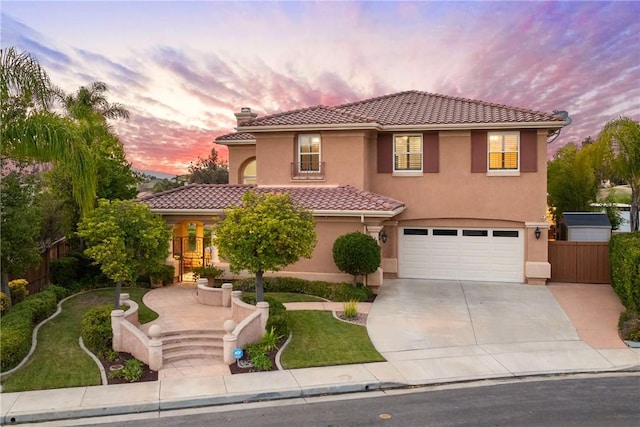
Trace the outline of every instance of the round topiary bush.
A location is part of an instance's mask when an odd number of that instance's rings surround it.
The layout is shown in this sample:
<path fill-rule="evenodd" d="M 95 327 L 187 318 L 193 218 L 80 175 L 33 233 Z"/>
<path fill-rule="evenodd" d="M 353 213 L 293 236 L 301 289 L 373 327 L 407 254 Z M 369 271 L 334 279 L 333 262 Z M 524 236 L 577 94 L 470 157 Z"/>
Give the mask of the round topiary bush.
<path fill-rule="evenodd" d="M 111 349 L 112 338 L 111 317 L 112 305 L 103 305 L 88 310 L 84 315 L 81 322 L 81 334 L 84 345 L 97 356 L 105 353 Z"/>
<path fill-rule="evenodd" d="M 380 249 L 376 240 L 370 236 L 359 232 L 355 232 L 340 236 L 334 243 L 333 248 L 333 258 L 336 265 L 341 271 L 354 275 L 354 282 L 357 275 L 366 275 L 375 272 L 380 265 L 381 261 Z"/>
<path fill-rule="evenodd" d="M 29 294 L 27 287 L 28 285 L 28 281 L 24 279 L 16 279 L 9 282 L 8 285 L 10 290 L 12 303 L 16 304 L 24 300 Z"/>

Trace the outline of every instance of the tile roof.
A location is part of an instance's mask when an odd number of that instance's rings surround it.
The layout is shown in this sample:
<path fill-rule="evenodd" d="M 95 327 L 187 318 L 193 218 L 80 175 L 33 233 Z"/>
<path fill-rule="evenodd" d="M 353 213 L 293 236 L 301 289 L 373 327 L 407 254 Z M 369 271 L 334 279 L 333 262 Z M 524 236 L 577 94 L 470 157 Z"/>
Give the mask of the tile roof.
<path fill-rule="evenodd" d="M 421 125 L 445 125 L 465 124 L 543 122 L 558 121 L 560 125 L 564 119 L 553 114 L 485 102 L 418 91 L 406 91 L 333 107 L 319 106 L 261 117 L 244 123 L 240 128 L 245 127 L 257 128 L 265 126 L 281 126 L 327 124 L 351 124 L 374 123 L 384 126 Z"/>
<path fill-rule="evenodd" d="M 250 185 L 192 184 L 165 191 L 139 199 L 154 210 L 222 210 L 235 205 L 240 205 L 243 194 L 248 191 L 254 191 L 260 193 L 288 193 L 295 202 L 309 210 L 318 211 L 351 211 L 355 212 L 368 211 L 387 213 L 402 209 L 405 205 L 400 201 L 377 194 L 357 189 L 348 185 L 332 187 L 257 187 Z"/>
<path fill-rule="evenodd" d="M 215 141 L 223 142 L 240 141 L 255 141 L 255 137 L 253 134 L 245 132 L 237 132 L 223 135 L 216 138 Z"/>

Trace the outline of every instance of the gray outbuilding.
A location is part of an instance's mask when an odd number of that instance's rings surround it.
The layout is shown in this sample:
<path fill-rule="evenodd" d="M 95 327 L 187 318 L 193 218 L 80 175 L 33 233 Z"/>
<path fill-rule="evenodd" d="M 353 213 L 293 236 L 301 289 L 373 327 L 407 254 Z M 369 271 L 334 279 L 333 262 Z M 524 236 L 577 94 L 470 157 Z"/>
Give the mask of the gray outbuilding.
<path fill-rule="evenodd" d="M 589 241 L 593 242 L 600 241 L 610 241 L 612 226 L 606 214 L 601 212 L 564 212 L 560 224 L 560 240 L 573 241 Z"/>

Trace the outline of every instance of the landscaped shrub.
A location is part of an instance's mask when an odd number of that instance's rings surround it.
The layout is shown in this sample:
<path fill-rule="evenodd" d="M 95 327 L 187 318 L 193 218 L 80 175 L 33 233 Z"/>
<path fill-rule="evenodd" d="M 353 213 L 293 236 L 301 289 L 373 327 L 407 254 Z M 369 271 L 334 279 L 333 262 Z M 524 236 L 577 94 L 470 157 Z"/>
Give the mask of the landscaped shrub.
<path fill-rule="evenodd" d="M 5 312 L 9 307 L 9 300 L 8 296 L 4 293 L 0 291 L 0 315 L 3 315 Z"/>
<path fill-rule="evenodd" d="M 50 286 L 41 292 L 27 297 L 22 302 L 15 304 L 11 310 L 0 319 L 0 359 L 0 371 L 5 371 L 17 366 L 27 354 L 30 348 L 33 329 L 39 323 L 53 314 L 56 310 L 57 302 L 66 296 L 65 290 L 55 286 Z"/>
<path fill-rule="evenodd" d="M 621 337 L 625 340 L 635 341 L 640 342 L 640 314 L 633 312 L 629 310 L 625 310 L 620 316 L 618 326 L 620 333 Z"/>
<path fill-rule="evenodd" d="M 266 330 L 268 331 L 273 330 L 273 334 L 283 337 L 289 336 L 290 332 L 290 326 L 287 313 L 286 308 L 281 302 L 270 297 L 266 296 L 264 299 L 269 305 L 269 317 L 266 324 Z M 243 295 L 242 300 L 249 304 L 256 305 L 256 298 L 255 293 L 248 293 Z"/>
<path fill-rule="evenodd" d="M 333 244 L 333 258 L 336 265 L 340 270 L 345 272 L 354 276 L 354 283 L 358 275 L 367 275 L 375 272 L 380 265 L 381 259 L 380 248 L 376 240 L 370 236 L 360 232 L 355 232 L 340 236 Z"/>
<path fill-rule="evenodd" d="M 101 355 L 106 354 L 112 348 L 112 338 L 111 317 L 112 305 L 102 305 L 88 310 L 83 317 L 81 323 L 81 334 L 84 345 L 96 355 Z"/>
<path fill-rule="evenodd" d="M 625 233 L 612 236 L 609 245 L 609 249 L 611 269 L 611 282 L 623 305 L 629 310 L 636 313 L 640 312 L 640 232 Z"/>
<path fill-rule="evenodd" d="M 50 269 L 52 278 L 52 282 L 71 290 L 76 290 L 93 288 L 112 285 L 112 283 L 101 271 L 99 266 L 95 265 L 92 259 L 79 252 L 70 252 L 67 257 L 60 258 L 51 262 Z"/>
<path fill-rule="evenodd" d="M 110 376 L 113 378 L 123 378 L 129 382 L 134 382 L 140 379 L 144 373 L 142 367 L 142 362 L 137 359 L 133 358 L 125 361 L 123 369 L 116 371 L 110 372 Z"/>
<path fill-rule="evenodd" d="M 14 305 L 24 300 L 29 294 L 27 287 L 28 285 L 28 281 L 24 279 L 16 279 L 9 282 L 8 285 L 10 290 L 11 296 L 11 300 Z"/>
<path fill-rule="evenodd" d="M 79 281 L 80 277 L 79 261 L 76 257 L 68 256 L 51 261 L 50 266 L 51 277 L 53 282 L 66 288 L 71 288 Z"/>
<path fill-rule="evenodd" d="M 369 288 L 363 287 L 354 287 L 353 285 L 345 283 L 337 283 L 318 281 L 309 281 L 297 278 L 283 277 L 270 277 L 264 279 L 264 284 L 265 292 L 286 292 L 297 293 L 316 296 L 334 301 L 341 302 L 352 300 L 365 301 L 374 293 Z M 234 289 L 250 292 L 255 290 L 255 278 L 246 278 L 238 281 L 234 283 Z"/>

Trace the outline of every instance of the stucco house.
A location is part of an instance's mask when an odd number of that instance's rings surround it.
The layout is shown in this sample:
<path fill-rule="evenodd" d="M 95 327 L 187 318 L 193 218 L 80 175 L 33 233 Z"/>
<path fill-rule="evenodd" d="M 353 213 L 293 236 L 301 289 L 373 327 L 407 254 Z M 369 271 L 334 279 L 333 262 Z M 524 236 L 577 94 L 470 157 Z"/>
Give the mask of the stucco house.
<path fill-rule="evenodd" d="M 230 204 L 237 203 L 245 191 L 287 192 L 299 203 L 312 210 L 317 225 L 318 242 L 311 260 L 303 259 L 278 274 L 333 281 L 350 281 L 351 277 L 339 271 L 333 263 L 331 248 L 336 237 L 357 230 L 367 233 L 379 240 L 383 258 L 380 270 L 368 278 L 369 285 L 379 286 L 385 278 L 420 278 L 512 282 L 542 284 L 551 276 L 547 255 L 546 188 L 546 148 L 548 136 L 567 124 L 566 116 L 417 91 L 407 91 L 337 106 L 317 106 L 260 117 L 246 107 L 236 114 L 238 122 L 237 132 L 219 137 L 215 142 L 229 146 L 230 185 L 191 185 L 147 197 L 142 200 L 174 226 L 174 257 L 181 265 L 191 251 L 197 265 L 209 263 L 224 267 L 212 249 L 206 250 L 207 230 Z"/>

